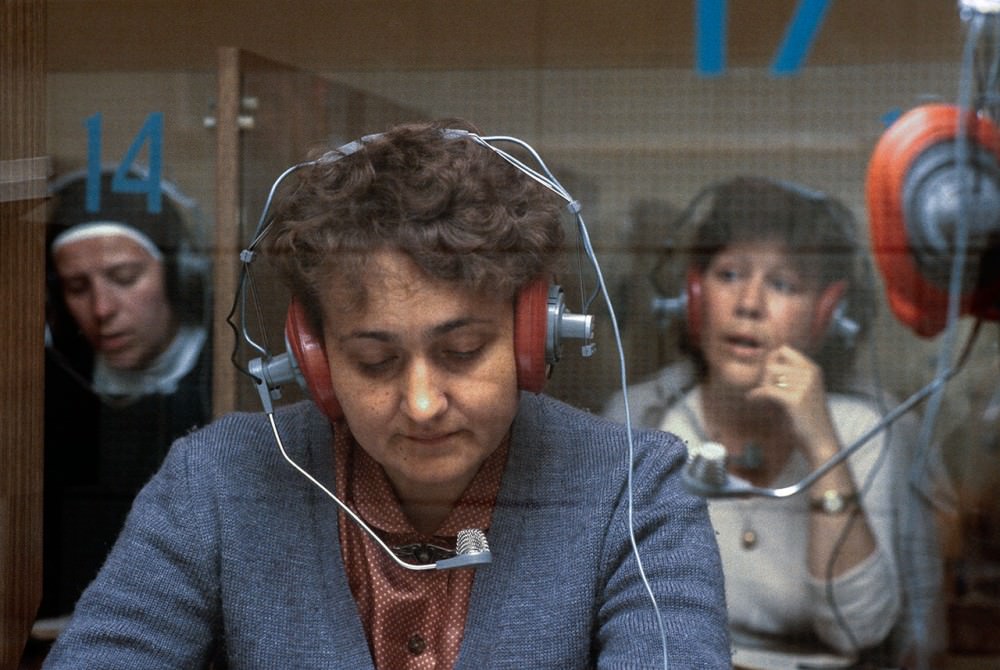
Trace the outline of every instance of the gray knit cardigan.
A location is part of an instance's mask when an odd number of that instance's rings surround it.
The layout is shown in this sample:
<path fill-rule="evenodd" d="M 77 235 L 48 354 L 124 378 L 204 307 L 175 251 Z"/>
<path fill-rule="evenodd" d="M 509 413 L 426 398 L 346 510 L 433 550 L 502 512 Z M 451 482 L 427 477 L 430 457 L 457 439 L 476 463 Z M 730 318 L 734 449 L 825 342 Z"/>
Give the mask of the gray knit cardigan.
<path fill-rule="evenodd" d="M 457 668 L 722 668 L 731 667 L 721 564 L 704 501 L 682 490 L 679 474 L 686 452 L 677 438 L 655 431 L 634 433 L 633 503 L 634 535 L 665 631 L 668 666 L 654 608 L 640 576 L 629 537 L 628 450 L 625 428 L 541 395 L 524 394 L 514 423 L 508 461 L 488 534 L 494 562 L 477 568 Z M 336 505 L 282 459 L 264 414 L 233 414 L 176 442 L 163 466 L 138 497 L 124 529 L 99 576 L 82 596 L 70 625 L 51 651 L 44 668 L 155 670 L 205 668 L 214 656 L 234 669 L 372 668 L 370 653 L 338 549 L 338 526 Z M 334 473 L 330 425 L 310 402 L 279 409 L 276 417 L 283 441 L 293 458 L 332 490 Z"/>

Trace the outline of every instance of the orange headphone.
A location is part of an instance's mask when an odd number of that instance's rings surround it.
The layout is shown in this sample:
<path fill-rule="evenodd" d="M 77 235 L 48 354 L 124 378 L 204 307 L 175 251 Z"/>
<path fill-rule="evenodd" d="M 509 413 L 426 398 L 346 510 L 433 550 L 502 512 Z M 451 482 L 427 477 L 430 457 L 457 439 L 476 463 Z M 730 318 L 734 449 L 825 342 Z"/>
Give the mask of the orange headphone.
<path fill-rule="evenodd" d="M 970 113 L 964 118 L 965 136 L 959 137 L 959 109 L 954 105 L 934 104 L 914 108 L 895 121 L 878 141 L 868 167 L 866 191 L 872 247 L 877 264 L 885 280 L 888 301 L 895 316 L 917 334 L 929 338 L 945 328 L 948 297 L 946 282 L 954 249 L 954 235 L 958 220 L 964 216 L 969 224 L 970 251 L 978 243 L 987 249 L 996 244 L 1000 229 L 1000 131 L 987 117 Z M 989 320 L 1000 320 L 1000 277 L 985 279 L 970 271 L 964 280 L 959 313 Z M 968 179 L 958 167 L 956 150 L 959 140 L 969 141 L 969 168 L 974 184 L 966 201 L 962 202 L 961 180 Z"/>

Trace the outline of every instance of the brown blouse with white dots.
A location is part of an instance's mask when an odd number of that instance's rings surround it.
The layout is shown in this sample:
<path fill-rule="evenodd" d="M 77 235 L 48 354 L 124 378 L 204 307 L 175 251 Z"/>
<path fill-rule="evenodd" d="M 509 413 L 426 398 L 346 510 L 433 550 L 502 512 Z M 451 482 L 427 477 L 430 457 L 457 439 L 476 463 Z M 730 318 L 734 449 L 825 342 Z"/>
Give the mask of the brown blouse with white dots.
<path fill-rule="evenodd" d="M 400 567 L 342 510 L 339 515 L 340 546 L 351 590 L 357 605 L 376 668 L 398 670 L 439 670 L 453 667 L 459 653 L 475 569 L 413 571 Z M 487 531 L 507 456 L 507 440 L 490 455 L 442 525 L 432 536 L 420 535 L 406 519 L 391 484 L 380 466 L 357 445 L 343 422 L 339 422 L 335 434 L 336 493 L 391 547 L 404 549 L 406 563 L 432 563 L 443 558 L 438 548 L 454 551 L 457 532 L 465 528 L 477 528 Z"/>

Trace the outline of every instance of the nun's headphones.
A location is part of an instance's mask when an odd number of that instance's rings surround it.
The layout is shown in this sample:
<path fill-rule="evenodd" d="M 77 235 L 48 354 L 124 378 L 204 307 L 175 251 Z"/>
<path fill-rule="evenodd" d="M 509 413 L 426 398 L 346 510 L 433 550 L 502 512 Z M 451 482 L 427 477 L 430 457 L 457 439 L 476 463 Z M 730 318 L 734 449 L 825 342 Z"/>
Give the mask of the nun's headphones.
<path fill-rule="evenodd" d="M 653 313 L 664 327 L 677 318 L 683 318 L 687 336 L 695 347 L 700 340 L 703 320 L 702 307 L 702 272 L 695 268 L 689 268 L 684 279 L 684 290 L 678 295 L 666 297 L 660 285 L 659 275 L 670 254 L 665 252 L 651 274 L 651 280 L 658 295 L 653 298 L 651 308 Z M 827 338 L 839 338 L 848 347 L 853 347 L 862 326 L 848 314 L 847 281 L 840 280 L 831 283 L 823 288 L 815 309 L 810 330 L 810 340 L 814 346 L 818 346 Z M 760 178 L 753 179 L 771 184 L 805 199 L 833 209 L 834 205 L 826 194 L 793 182 Z M 700 217 L 696 214 L 704 204 L 727 181 L 710 185 L 699 192 L 678 218 L 673 227 L 688 227 Z M 831 211 L 831 216 L 837 216 L 836 212 Z"/>
<path fill-rule="evenodd" d="M 244 286 L 256 248 L 266 235 L 273 221 L 269 214 L 270 204 L 277 189 L 286 177 L 301 168 L 338 160 L 357 151 L 382 134 L 367 136 L 325 154 L 318 159 L 293 166 L 280 175 L 272 187 L 262 213 L 257 233 L 248 248 L 241 253 L 243 268 L 240 285 L 229 321 L 238 335 L 263 355 L 249 362 L 246 371 L 255 381 L 265 412 L 273 412 L 272 399 L 280 398 L 280 386 L 294 378 L 332 422 L 343 416 L 340 404 L 335 396 L 328 362 L 322 340 L 309 325 L 301 303 L 293 299 L 289 306 L 284 329 L 286 352 L 275 355 L 252 340 L 244 325 L 238 329 L 231 319 L 240 303 L 242 320 L 246 298 Z M 536 393 L 541 391 L 554 363 L 560 359 L 563 340 L 569 338 L 584 340 L 583 353 L 588 356 L 593 350 L 593 316 L 588 314 L 575 314 L 567 310 L 562 287 L 540 276 L 522 288 L 515 299 L 514 342 L 518 387 Z M 447 139 L 472 141 L 489 149 L 533 180 L 552 191 L 567 202 L 567 208 L 576 218 L 588 257 L 594 260 L 578 203 L 558 182 L 532 147 L 520 139 L 503 136 L 485 137 L 463 130 L 444 129 L 440 132 Z M 496 146 L 497 143 L 512 143 L 527 151 L 539 166 L 536 170 Z"/>

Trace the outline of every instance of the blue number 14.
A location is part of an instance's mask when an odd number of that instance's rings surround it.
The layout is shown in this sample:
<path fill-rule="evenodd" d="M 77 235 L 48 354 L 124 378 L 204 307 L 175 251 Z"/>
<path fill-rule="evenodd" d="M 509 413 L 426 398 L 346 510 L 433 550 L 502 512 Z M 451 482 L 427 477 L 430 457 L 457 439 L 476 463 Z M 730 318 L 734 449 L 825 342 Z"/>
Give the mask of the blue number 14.
<path fill-rule="evenodd" d="M 118 164 L 112 178 L 111 192 L 146 194 L 146 207 L 148 212 L 156 214 L 162 211 L 162 151 L 163 117 L 162 112 L 154 112 L 149 114 L 146 120 L 136 135 L 122 160 Z M 85 207 L 87 212 L 96 212 L 100 210 L 102 151 L 102 115 L 98 113 L 87 118 L 85 123 L 88 137 L 87 158 L 87 177 Z M 144 177 L 131 176 L 130 171 L 139 153 L 145 144 L 147 148 L 148 169 Z"/>

